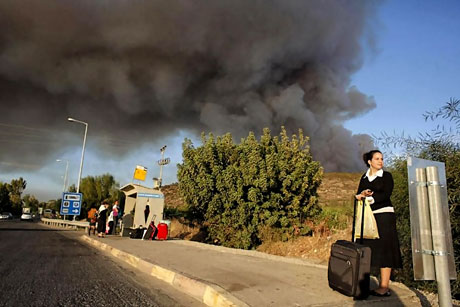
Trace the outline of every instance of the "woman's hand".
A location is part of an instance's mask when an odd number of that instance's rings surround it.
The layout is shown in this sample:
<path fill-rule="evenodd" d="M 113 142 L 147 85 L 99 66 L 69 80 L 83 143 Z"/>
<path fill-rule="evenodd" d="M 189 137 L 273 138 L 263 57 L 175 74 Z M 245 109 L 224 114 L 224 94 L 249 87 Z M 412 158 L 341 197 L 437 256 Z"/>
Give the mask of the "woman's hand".
<path fill-rule="evenodd" d="M 363 197 L 368 197 L 373 195 L 373 191 L 369 190 L 371 189 L 366 189 L 367 190 L 363 190 L 361 193 L 361 195 L 365 196 Z"/>
<path fill-rule="evenodd" d="M 355 196 L 357 200 L 362 200 L 366 197 L 372 196 L 373 195 L 373 191 L 369 190 L 371 189 L 368 189 L 364 190 L 359 194 Z"/>

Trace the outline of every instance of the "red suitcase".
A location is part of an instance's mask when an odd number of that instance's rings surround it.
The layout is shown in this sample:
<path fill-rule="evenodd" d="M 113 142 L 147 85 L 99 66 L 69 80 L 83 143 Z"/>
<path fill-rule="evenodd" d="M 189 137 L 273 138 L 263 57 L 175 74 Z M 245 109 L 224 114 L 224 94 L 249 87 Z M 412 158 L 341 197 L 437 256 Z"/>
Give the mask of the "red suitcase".
<path fill-rule="evenodd" d="M 157 227 L 158 228 L 157 239 L 158 240 L 166 240 L 168 236 L 168 227 L 166 223 L 159 223 Z"/>

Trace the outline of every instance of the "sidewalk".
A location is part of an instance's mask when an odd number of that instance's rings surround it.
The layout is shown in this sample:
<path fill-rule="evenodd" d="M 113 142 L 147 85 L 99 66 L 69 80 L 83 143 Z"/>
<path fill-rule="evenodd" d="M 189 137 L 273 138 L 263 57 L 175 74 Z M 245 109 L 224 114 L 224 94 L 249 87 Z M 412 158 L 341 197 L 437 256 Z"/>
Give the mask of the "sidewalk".
<path fill-rule="evenodd" d="M 392 296 L 387 298 L 370 297 L 364 301 L 356 301 L 330 289 L 327 280 L 327 267 L 303 260 L 270 255 L 254 251 L 237 250 L 194 242 L 177 240 L 159 241 L 147 241 L 118 237 L 108 237 L 101 239 L 84 235 L 80 239 L 95 247 L 108 252 L 144 272 L 165 281 L 209 306 L 420 306 L 420 302 L 415 293 L 400 283 L 391 283 Z M 378 285 L 374 281 L 373 288 Z"/>

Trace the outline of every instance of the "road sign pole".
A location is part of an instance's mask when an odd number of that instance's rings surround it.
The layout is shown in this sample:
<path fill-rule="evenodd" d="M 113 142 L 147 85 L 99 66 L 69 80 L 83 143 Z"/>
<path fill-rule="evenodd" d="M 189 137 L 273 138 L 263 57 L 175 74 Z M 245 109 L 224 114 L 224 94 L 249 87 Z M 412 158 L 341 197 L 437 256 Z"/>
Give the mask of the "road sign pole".
<path fill-rule="evenodd" d="M 444 217 L 442 212 L 441 193 L 438 170 L 437 166 L 431 166 L 426 168 L 428 187 L 428 194 L 430 210 L 431 225 L 432 229 L 433 249 L 437 253 L 434 258 L 435 266 L 435 272 L 438 289 L 438 299 L 440 307 L 445 307 L 452 306 L 451 288 L 450 284 L 448 260 L 446 236 L 444 229 Z"/>

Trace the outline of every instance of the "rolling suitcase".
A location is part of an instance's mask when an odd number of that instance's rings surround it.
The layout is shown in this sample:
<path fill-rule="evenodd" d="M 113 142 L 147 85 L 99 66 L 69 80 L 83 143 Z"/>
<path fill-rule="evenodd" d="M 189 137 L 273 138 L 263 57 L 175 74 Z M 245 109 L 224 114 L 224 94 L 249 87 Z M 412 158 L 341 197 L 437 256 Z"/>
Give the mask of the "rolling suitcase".
<path fill-rule="evenodd" d="M 369 296 L 371 253 L 371 248 L 361 245 L 363 236 L 364 225 L 364 210 L 362 210 L 363 214 L 361 221 L 361 229 L 360 244 L 354 242 L 355 236 L 356 208 L 357 202 L 355 198 L 354 205 L 352 241 L 340 240 L 336 241 L 331 247 L 331 253 L 328 265 L 328 281 L 331 288 L 345 295 L 353 297 L 355 299 L 365 299 Z"/>
<path fill-rule="evenodd" d="M 160 240 L 166 240 L 168 236 L 168 227 L 166 223 L 159 223 L 158 226 L 158 230 L 157 239 Z"/>
<path fill-rule="evenodd" d="M 144 235 L 143 240 L 154 240 L 156 235 L 157 235 L 157 228 L 154 223 L 153 221 L 152 221 L 149 226 L 147 230 Z"/>

